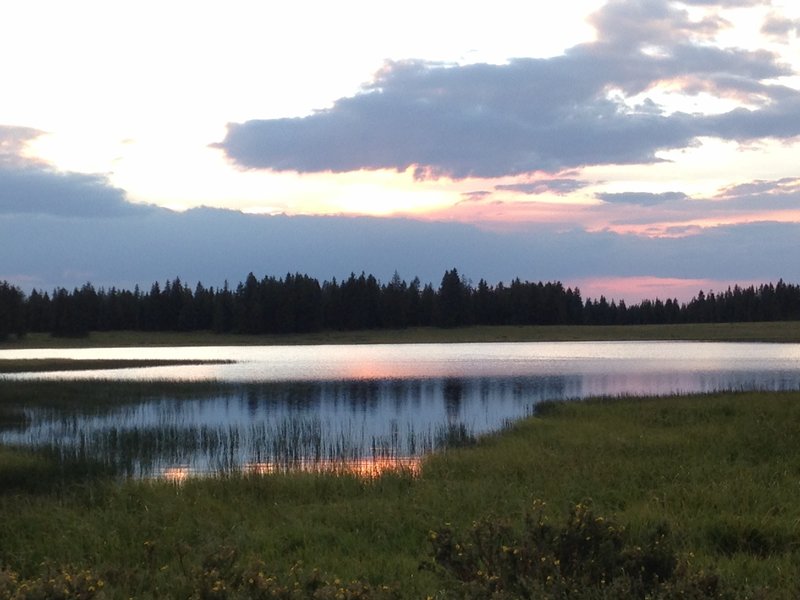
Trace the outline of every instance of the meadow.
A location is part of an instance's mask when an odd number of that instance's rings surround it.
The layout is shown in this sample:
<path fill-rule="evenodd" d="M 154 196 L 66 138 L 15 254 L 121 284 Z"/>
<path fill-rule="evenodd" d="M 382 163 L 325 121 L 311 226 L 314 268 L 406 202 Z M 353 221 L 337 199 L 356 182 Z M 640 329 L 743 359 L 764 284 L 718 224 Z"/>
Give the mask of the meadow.
<path fill-rule="evenodd" d="M 652 325 L 569 325 L 475 326 L 450 328 L 428 327 L 411 327 L 403 329 L 383 329 L 348 331 L 326 331 L 313 333 L 272 335 L 218 334 L 207 331 L 181 332 L 96 331 L 84 338 L 55 337 L 42 333 L 31 333 L 20 339 L 12 338 L 0 343 L 0 349 L 66 348 L 85 347 L 268 345 L 327 344 L 430 343 L 513 342 L 557 341 L 662 340 L 800 343 L 800 321 L 776 321 L 771 322 L 711 323 Z"/>
<path fill-rule="evenodd" d="M 624 398 L 543 404 L 534 416 L 467 446 L 427 456 L 419 476 L 405 471 L 368 479 L 346 474 L 230 475 L 182 482 L 116 480 L 97 471 L 55 463 L 46 456 L 10 448 L 0 450 L 0 597 L 148 598 L 341 597 L 517 597 L 536 591 L 535 597 L 608 598 L 628 596 L 684 597 L 795 598 L 800 590 L 800 444 L 800 392 L 746 393 L 640 399 Z M 15 393 L 0 385 L 2 403 Z M 631 564 L 646 574 L 630 578 Z M 651 587 L 660 577 L 667 587 Z"/>

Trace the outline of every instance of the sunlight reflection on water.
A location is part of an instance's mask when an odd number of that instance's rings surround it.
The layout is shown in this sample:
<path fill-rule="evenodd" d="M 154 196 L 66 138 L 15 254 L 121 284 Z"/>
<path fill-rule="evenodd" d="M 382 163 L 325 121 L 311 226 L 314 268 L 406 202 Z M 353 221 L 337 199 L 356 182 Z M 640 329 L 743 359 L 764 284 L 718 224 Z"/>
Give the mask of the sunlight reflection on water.
<path fill-rule="evenodd" d="M 50 358 L 95 359 L 143 359 L 226 360 L 234 363 L 86 371 L 56 372 L 45 374 L 17 374 L 15 378 L 103 379 L 134 380 L 140 379 L 209 380 L 238 382 L 440 378 L 444 377 L 521 376 L 578 374 L 606 374 L 683 372 L 694 373 L 724 370 L 774 371 L 797 369 L 800 362 L 800 344 L 786 344 L 668 342 L 555 342 L 547 343 L 404 344 L 237 347 L 224 346 L 202 347 L 108 348 L 22 350 L 0 350 L 0 359 Z"/>

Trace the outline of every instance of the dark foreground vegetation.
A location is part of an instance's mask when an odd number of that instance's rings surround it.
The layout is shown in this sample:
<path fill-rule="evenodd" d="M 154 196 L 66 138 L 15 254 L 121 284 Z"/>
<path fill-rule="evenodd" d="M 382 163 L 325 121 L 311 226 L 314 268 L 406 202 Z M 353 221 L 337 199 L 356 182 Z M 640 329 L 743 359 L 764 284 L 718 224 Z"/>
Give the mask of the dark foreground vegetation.
<path fill-rule="evenodd" d="M 565 288 L 560 282 L 534 283 L 516 279 L 506 286 L 502 283 L 492 286 L 482 279 L 474 286 L 454 269 L 445 273 L 437 290 L 430 284 L 422 285 L 417 277 L 408 284 L 396 274 L 388 283 L 380 283 L 373 275 L 352 275 L 341 283 L 335 279 L 323 282 L 302 274 L 257 279 L 252 273 L 233 289 L 226 284 L 222 288 L 204 287 L 200 282 L 192 289 L 178 278 L 161 285 L 154 283 L 149 291 L 94 288 L 90 283 L 71 291 L 62 288 L 47 292 L 34 290 L 28 295 L 6 282 L 0 282 L 0 339 L 32 332 L 47 332 L 56 336 L 81 337 L 92 331 L 118 331 L 179 332 L 212 331 L 216 333 L 275 334 L 440 327 L 520 325 L 604 325 L 714 323 L 800 320 L 800 286 L 780 282 L 707 293 L 701 292 L 687 304 L 673 299 L 652 299 L 629 305 L 604 298 L 583 300 L 579 288 Z"/>
<path fill-rule="evenodd" d="M 800 444 L 800 392 L 604 400 L 540 405 L 538 414 L 472 446 L 428 456 L 419 477 L 401 472 L 367 480 L 345 475 L 236 476 L 189 480 L 180 485 L 159 481 L 110 481 L 100 475 L 79 477 L 77 468 L 53 463 L 44 455 L 0 447 L 0 598 L 579 598 L 797 598 L 800 591 Z M 0 409 L 7 398 L 19 398 L 19 386 L 0 384 Z"/>
<path fill-rule="evenodd" d="M 84 337 L 54 337 L 46 333 L 32 333 L 18 339 L 7 340 L 7 345 L 16 349 L 31 348 L 93 348 L 167 346 L 173 347 L 188 346 L 388 344 L 526 342 L 581 341 L 694 341 L 800 343 L 800 321 L 744 322 L 742 323 L 668 324 L 640 325 L 534 325 L 520 326 L 504 325 L 486 326 L 476 325 L 452 328 L 424 327 L 343 331 L 325 331 L 301 333 L 252 335 L 232 333 L 214 333 L 210 331 L 181 332 L 123 331 L 100 331 Z M 16 369 L 15 363 L 23 370 L 50 370 L 46 361 L 0 359 L 0 373 Z M 80 361 L 82 368 L 98 368 L 92 361 Z M 122 360 L 118 366 L 126 366 Z"/>

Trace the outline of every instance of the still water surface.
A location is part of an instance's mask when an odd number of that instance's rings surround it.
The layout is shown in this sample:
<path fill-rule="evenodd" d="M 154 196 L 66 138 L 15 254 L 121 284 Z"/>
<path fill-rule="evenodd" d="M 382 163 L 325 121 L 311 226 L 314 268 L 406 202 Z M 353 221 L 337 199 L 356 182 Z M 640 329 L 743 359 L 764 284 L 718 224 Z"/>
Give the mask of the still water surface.
<path fill-rule="evenodd" d="M 513 343 L 319 346 L 64 349 L 0 351 L 0 358 L 200 359 L 236 361 L 229 364 L 19 374 L 6 376 L 12 379 L 33 379 L 215 381 L 231 384 L 187 398 L 161 396 L 69 413 L 41 407 L 24 407 L 28 425 L 0 431 L 0 443 L 53 448 L 67 457 L 95 457 L 127 475 L 147 476 L 178 467 L 207 471 L 232 469 L 250 465 L 283 465 L 370 457 L 391 458 L 420 455 L 464 437 L 489 432 L 530 413 L 539 401 L 609 395 L 641 395 L 739 390 L 800 390 L 800 345 L 672 342 L 564 342 L 556 343 Z"/>

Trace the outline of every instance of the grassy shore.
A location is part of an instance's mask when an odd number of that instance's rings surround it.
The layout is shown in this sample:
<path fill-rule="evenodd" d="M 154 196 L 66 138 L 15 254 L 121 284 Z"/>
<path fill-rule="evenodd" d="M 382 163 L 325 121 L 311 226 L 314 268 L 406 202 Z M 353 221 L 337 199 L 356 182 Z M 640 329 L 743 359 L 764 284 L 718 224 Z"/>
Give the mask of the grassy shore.
<path fill-rule="evenodd" d="M 191 480 L 179 486 L 163 482 L 126 482 L 72 479 L 43 457 L 0 447 L 0 566 L 6 566 L 6 578 L 33 586 L 80 576 L 96 588 L 100 579 L 107 597 L 226 597 L 220 590 L 247 584 L 247 565 L 258 565 L 248 579 L 264 583 L 272 573 L 279 580 L 301 561 L 307 573 L 315 567 L 346 582 L 354 578 L 374 586 L 389 585 L 402 597 L 419 598 L 443 593 L 447 580 L 419 566 L 431 555 L 431 532 L 447 524 L 455 531 L 465 531 L 484 516 L 520 525 L 536 499 L 545 501 L 544 515 L 561 523 L 572 506 L 590 499 L 593 512 L 623 525 L 634 544 L 642 544 L 655 526 L 668 525 L 671 543 L 681 561 L 694 571 L 714 571 L 735 597 L 796 598 L 800 580 L 800 446 L 800 393 L 746 393 L 645 399 L 623 399 L 547 404 L 538 415 L 469 447 L 429 456 L 419 477 L 399 473 L 368 481 L 349 476 L 292 475 Z"/>
<path fill-rule="evenodd" d="M 0 343 L 0 349 L 157 346 L 280 345 L 323 344 L 433 343 L 508 342 L 543 341 L 675 340 L 800 343 L 800 321 L 745 323 L 607 326 L 475 326 L 450 329 L 434 328 L 413 328 L 396 330 L 331 331 L 305 334 L 265 335 L 215 334 L 211 332 L 94 332 L 86 338 L 55 338 L 45 334 L 30 334 L 19 341 L 13 338 Z"/>
<path fill-rule="evenodd" d="M 107 359 L 0 359 L 0 374 L 5 373 L 60 371 L 68 371 L 94 369 L 107 369 L 138 368 L 162 366 L 172 366 L 210 364 L 225 364 L 231 361 L 213 360 L 150 359 L 123 359 L 119 360 Z"/>

